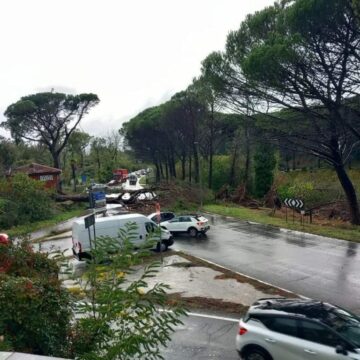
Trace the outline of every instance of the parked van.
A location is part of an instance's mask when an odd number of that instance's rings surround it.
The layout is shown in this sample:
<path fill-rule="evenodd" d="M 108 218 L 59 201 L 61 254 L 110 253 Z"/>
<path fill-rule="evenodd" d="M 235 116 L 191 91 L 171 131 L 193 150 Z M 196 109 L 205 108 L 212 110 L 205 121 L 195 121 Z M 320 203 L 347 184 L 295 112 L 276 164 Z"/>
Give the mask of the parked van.
<path fill-rule="evenodd" d="M 137 238 L 132 240 L 135 246 L 139 246 L 145 242 L 147 238 L 155 232 L 157 225 L 145 216 L 140 214 L 124 214 L 115 216 L 99 218 L 95 218 L 95 223 L 96 237 L 105 236 L 116 238 L 119 236 L 119 229 L 124 227 L 127 223 L 137 223 Z M 91 250 L 88 231 L 85 227 L 84 219 L 79 219 L 73 222 L 72 230 L 73 254 L 80 260 L 84 258 L 89 258 L 90 250 Z M 161 237 L 162 249 L 166 250 L 170 246 L 174 243 L 171 233 L 168 230 L 161 228 Z M 159 252 L 160 248 L 160 241 L 158 241 L 156 248 Z M 93 229 L 90 231 L 92 242 L 94 241 L 93 234 Z"/>

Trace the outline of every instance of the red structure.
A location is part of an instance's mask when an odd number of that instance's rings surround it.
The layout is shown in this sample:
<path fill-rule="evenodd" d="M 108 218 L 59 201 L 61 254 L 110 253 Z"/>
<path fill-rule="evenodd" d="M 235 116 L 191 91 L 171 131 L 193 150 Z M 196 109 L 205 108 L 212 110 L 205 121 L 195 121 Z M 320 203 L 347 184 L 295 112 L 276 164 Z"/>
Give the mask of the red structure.
<path fill-rule="evenodd" d="M 61 170 L 56 168 L 51 167 L 35 163 L 32 163 L 28 165 L 22 166 L 16 168 L 11 171 L 11 175 L 18 173 L 23 173 L 34 179 L 39 181 L 44 182 L 44 186 L 47 188 L 56 189 L 58 183 L 60 179 Z"/>
<path fill-rule="evenodd" d="M 118 182 L 125 182 L 128 176 L 128 170 L 126 169 L 115 169 L 114 171 L 113 169 L 113 174 L 114 180 L 116 180 Z"/>

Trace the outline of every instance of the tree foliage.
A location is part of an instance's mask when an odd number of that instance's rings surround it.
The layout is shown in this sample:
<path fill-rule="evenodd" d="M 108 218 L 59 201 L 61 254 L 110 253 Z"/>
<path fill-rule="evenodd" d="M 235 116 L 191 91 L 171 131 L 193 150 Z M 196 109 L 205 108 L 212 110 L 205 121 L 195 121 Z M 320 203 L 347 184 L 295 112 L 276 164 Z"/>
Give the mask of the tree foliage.
<path fill-rule="evenodd" d="M 259 144 L 256 149 L 254 159 L 255 181 L 255 195 L 260 198 L 266 195 L 270 189 L 274 179 L 274 172 L 276 164 L 276 159 L 274 149 L 270 146 L 266 144 Z"/>
<path fill-rule="evenodd" d="M 331 1 L 297 0 L 279 2 L 254 14 L 248 16 L 237 31 L 233 31 L 228 35 L 225 53 L 213 53 L 203 62 L 203 72 L 223 94 L 224 98 L 235 107 L 251 110 L 249 117 L 260 126 L 264 126 L 270 135 L 270 139 L 285 143 L 293 149 L 299 149 L 324 160 L 334 168 L 346 195 L 354 224 L 360 224 L 360 214 L 355 189 L 345 169 L 345 165 L 354 149 L 359 143 L 360 119 L 357 108 L 360 69 L 358 44 L 360 40 L 357 21 L 350 0 L 337 0 Z"/>
<path fill-rule="evenodd" d="M 100 102 L 96 94 L 91 94 L 69 95 L 61 93 L 45 92 L 22 97 L 19 101 L 10 105 L 7 109 L 4 114 L 7 120 L 1 124 L 10 131 L 13 138 L 17 140 L 23 139 L 34 142 L 39 142 L 43 144 L 48 148 L 53 160 L 53 166 L 57 168 L 61 168 L 60 161 L 60 155 L 64 149 L 70 137 L 82 119 L 89 111 L 89 110 Z"/>
<path fill-rule="evenodd" d="M 62 287 L 58 277 L 58 267 L 55 261 L 48 259 L 46 254 L 34 253 L 30 244 L 25 241 L 18 244 L 0 245 L 0 309 L 0 335 L 4 336 L 4 341 L 0 343 L 0 350 L 32 353 L 36 354 L 63 357 L 67 357 L 70 331 L 71 304 L 68 292 Z"/>
<path fill-rule="evenodd" d="M 28 224 L 32 222 L 48 219 L 53 215 L 53 202 L 51 198 L 51 192 L 45 190 L 42 182 L 30 178 L 25 174 L 17 174 L 9 179 L 0 179 L 0 228 L 9 228 L 21 224 Z"/>

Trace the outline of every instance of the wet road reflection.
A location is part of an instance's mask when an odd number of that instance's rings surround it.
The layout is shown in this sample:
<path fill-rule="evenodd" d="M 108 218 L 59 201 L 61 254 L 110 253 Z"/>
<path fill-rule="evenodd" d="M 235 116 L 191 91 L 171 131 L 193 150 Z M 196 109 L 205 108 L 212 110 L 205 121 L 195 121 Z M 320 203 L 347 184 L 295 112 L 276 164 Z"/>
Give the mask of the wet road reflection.
<path fill-rule="evenodd" d="M 186 236 L 177 237 L 175 244 L 176 250 L 183 250 L 221 265 L 306 296 L 332 302 L 354 311 L 360 314 L 360 256 L 357 250 L 359 244 L 350 242 L 281 230 L 266 226 L 231 220 L 220 216 L 209 216 L 211 227 L 206 238 L 193 239 Z"/>

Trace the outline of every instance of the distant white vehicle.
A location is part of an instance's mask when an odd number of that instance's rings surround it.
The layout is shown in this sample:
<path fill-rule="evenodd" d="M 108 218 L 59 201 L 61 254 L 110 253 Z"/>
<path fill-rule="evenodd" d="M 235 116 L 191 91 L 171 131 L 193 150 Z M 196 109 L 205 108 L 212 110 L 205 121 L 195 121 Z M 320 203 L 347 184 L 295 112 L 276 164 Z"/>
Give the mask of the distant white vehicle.
<path fill-rule="evenodd" d="M 146 193 L 139 194 L 138 198 L 136 199 L 141 200 L 152 200 L 156 195 L 154 193 L 150 192 L 146 192 Z"/>
<path fill-rule="evenodd" d="M 156 224 L 145 216 L 140 214 L 126 214 L 122 215 L 117 215 L 109 217 L 95 218 L 96 234 L 97 237 L 104 236 L 108 236 L 114 238 L 118 238 L 119 229 L 125 227 L 126 224 L 131 223 L 137 223 L 137 235 L 133 242 L 135 247 L 143 244 L 150 235 L 154 240 L 158 240 L 156 250 L 164 249 L 165 250 L 173 244 L 173 238 L 171 234 L 168 230 L 161 228 L 161 238 L 156 239 L 156 235 L 155 231 L 159 228 Z M 84 219 L 82 218 L 74 221 L 72 229 L 73 254 L 80 260 L 90 257 L 91 250 L 91 246 L 89 238 L 89 233 L 85 226 Z"/>
<path fill-rule="evenodd" d="M 121 197 L 122 200 L 126 200 L 125 201 L 130 199 L 131 197 L 130 193 L 124 193 Z"/>

